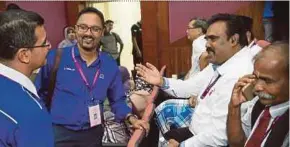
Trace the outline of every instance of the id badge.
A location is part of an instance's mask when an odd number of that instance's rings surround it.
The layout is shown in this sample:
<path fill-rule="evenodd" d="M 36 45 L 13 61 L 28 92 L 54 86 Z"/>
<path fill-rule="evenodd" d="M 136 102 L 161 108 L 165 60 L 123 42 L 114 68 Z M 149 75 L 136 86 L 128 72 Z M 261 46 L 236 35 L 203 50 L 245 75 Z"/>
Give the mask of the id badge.
<path fill-rule="evenodd" d="M 91 106 L 89 106 L 89 113 L 90 123 L 90 127 L 93 127 L 98 125 L 102 123 L 101 122 L 100 107 L 98 103 L 97 105 Z"/>

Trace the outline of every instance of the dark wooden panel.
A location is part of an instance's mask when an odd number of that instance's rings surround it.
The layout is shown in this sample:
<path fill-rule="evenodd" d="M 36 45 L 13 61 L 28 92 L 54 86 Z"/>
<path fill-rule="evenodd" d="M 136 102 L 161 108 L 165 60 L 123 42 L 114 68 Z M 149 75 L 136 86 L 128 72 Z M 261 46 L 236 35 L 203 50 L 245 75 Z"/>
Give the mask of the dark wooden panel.
<path fill-rule="evenodd" d="M 263 18 L 264 2 L 262 1 L 257 1 L 253 2 L 249 5 L 241 8 L 235 13 L 237 14 L 247 16 L 252 18 L 253 20 L 253 32 L 255 35 L 258 40 L 264 39 L 264 35 L 262 19 Z"/>
<path fill-rule="evenodd" d="M 79 12 L 79 5 L 82 3 L 78 1 L 66 1 L 65 4 L 66 13 L 67 23 L 68 25 L 72 26 L 76 24 L 77 16 Z"/>
<path fill-rule="evenodd" d="M 5 10 L 6 8 L 6 2 L 4 1 L 0 1 L 0 12 Z"/>
<path fill-rule="evenodd" d="M 158 25 L 156 19 L 157 19 L 156 15 L 157 11 L 157 7 L 156 3 L 158 2 L 150 1 L 151 2 L 146 1 L 142 1 L 141 4 L 141 8 L 142 28 L 142 32 L 143 50 L 143 54 L 144 62 L 149 62 L 153 64 L 154 65 L 158 65 L 158 56 L 157 47 L 158 49 L 157 42 L 158 44 L 157 35 L 157 31 L 158 31 L 157 27 Z"/>

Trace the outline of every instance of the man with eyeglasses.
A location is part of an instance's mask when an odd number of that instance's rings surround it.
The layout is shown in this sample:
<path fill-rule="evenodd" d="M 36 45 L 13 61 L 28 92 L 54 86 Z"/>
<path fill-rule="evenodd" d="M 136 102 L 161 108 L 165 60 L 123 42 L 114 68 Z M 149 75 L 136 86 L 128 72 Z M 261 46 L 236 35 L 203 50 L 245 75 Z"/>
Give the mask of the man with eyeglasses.
<path fill-rule="evenodd" d="M 55 87 L 50 108 L 55 136 L 55 147 L 70 147 L 74 146 L 83 147 L 95 147 L 102 146 L 102 138 L 104 130 L 102 125 L 104 120 L 103 117 L 103 103 L 108 96 L 112 112 L 115 113 L 115 120 L 120 121 L 126 120 L 136 129 L 144 129 L 148 132 L 149 124 L 131 114 L 131 108 L 127 106 L 125 99 L 126 99 L 121 79 L 121 74 L 115 61 L 106 53 L 99 51 L 99 45 L 104 29 L 104 16 L 99 10 L 90 7 L 84 9 L 79 13 L 76 26 L 75 26 L 77 42 L 75 46 L 64 48 L 62 52 L 55 82 Z M 57 51 L 53 50 L 48 54 L 48 64 L 41 69 L 35 83 L 40 96 L 45 99 L 48 93 L 49 78 Z"/>
<path fill-rule="evenodd" d="M 11 147 L 54 147 L 54 142 L 53 131 L 51 118 L 45 106 L 38 95 L 35 87 L 29 78 L 33 71 L 46 63 L 46 56 L 51 45 L 47 41 L 47 37 L 44 25 L 44 19 L 39 14 L 32 12 L 21 10 L 11 10 L 0 13 L 0 86 L 1 90 L 0 103 L 0 146 Z"/>

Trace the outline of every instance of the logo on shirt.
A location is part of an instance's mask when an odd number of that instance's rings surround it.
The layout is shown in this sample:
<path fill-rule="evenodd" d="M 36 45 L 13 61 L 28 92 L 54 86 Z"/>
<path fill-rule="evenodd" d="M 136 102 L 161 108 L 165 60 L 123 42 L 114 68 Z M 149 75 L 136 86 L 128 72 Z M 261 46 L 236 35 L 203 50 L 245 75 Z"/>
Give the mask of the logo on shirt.
<path fill-rule="evenodd" d="M 100 74 L 99 78 L 102 79 L 104 79 L 104 74 Z"/>
<path fill-rule="evenodd" d="M 68 67 L 64 67 L 64 70 L 73 71 L 75 71 L 75 69 Z"/>

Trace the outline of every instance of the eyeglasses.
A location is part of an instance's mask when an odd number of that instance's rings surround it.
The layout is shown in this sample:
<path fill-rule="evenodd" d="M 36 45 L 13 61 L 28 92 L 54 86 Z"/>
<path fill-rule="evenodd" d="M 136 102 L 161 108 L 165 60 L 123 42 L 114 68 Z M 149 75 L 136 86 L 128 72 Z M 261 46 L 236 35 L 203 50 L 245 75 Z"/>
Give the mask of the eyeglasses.
<path fill-rule="evenodd" d="M 187 30 L 194 29 L 200 28 L 198 27 L 187 27 Z"/>
<path fill-rule="evenodd" d="M 35 46 L 31 46 L 17 47 L 20 48 L 35 48 L 42 47 L 40 48 L 49 47 L 50 48 L 51 47 L 51 43 L 47 40 L 45 38 L 45 40 L 41 45 Z M 12 48 L 18 48 L 12 45 L 9 46 Z"/>
<path fill-rule="evenodd" d="M 78 29 L 78 31 L 79 31 L 83 33 L 88 32 L 86 31 L 90 30 L 90 32 L 94 34 L 95 33 L 99 33 L 104 29 L 98 26 L 92 26 L 90 27 L 84 24 L 78 24 L 80 25 L 76 25 Z"/>

